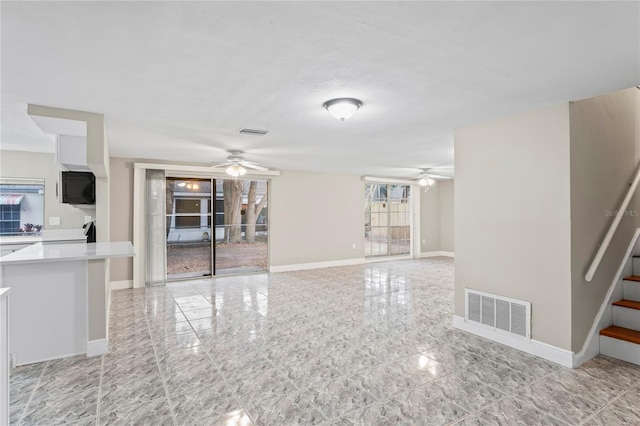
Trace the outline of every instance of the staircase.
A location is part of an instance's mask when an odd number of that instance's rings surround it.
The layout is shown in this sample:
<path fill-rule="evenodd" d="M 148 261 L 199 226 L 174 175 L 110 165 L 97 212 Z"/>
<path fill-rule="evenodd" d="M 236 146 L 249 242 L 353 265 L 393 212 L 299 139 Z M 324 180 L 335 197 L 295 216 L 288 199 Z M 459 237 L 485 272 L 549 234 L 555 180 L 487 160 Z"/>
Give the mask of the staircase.
<path fill-rule="evenodd" d="M 609 356 L 640 365 L 640 257 L 633 256 L 633 275 L 623 279 L 623 299 L 617 301 L 612 304 L 613 314 L 613 325 L 600 331 L 600 353 Z"/>

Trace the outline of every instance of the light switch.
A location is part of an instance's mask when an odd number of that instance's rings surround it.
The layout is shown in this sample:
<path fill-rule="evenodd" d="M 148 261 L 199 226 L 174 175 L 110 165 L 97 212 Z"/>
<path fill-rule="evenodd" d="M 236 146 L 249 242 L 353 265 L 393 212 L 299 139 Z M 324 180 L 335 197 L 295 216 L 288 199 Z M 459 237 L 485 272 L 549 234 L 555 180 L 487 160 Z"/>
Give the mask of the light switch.
<path fill-rule="evenodd" d="M 60 217 L 49 217 L 49 225 L 55 226 L 60 225 L 61 221 L 60 222 Z"/>
<path fill-rule="evenodd" d="M 92 221 L 92 217 L 90 216 L 85 216 L 84 218 L 84 222 L 87 223 Z"/>

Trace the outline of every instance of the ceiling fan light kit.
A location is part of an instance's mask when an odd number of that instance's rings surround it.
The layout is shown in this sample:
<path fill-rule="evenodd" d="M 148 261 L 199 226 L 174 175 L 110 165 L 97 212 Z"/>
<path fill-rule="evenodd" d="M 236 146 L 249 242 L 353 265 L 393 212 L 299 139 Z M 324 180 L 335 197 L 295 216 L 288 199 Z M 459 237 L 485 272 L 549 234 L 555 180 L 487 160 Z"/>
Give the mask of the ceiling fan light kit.
<path fill-rule="evenodd" d="M 225 171 L 227 174 L 233 177 L 238 177 L 246 174 L 247 172 L 246 168 L 245 168 L 239 164 L 232 164 L 232 165 L 228 167 Z"/>
<path fill-rule="evenodd" d="M 337 98 L 326 101 L 323 106 L 331 115 L 338 119 L 342 121 L 351 117 L 355 114 L 362 105 L 362 103 L 360 100 L 353 98 Z"/>
<path fill-rule="evenodd" d="M 244 151 L 236 150 L 229 150 L 229 155 L 226 162 L 212 165 L 212 168 L 225 168 L 225 173 L 235 178 L 245 175 L 248 171 L 248 169 L 256 170 L 265 172 L 269 171 L 269 169 L 252 162 L 246 161 L 242 155 Z"/>

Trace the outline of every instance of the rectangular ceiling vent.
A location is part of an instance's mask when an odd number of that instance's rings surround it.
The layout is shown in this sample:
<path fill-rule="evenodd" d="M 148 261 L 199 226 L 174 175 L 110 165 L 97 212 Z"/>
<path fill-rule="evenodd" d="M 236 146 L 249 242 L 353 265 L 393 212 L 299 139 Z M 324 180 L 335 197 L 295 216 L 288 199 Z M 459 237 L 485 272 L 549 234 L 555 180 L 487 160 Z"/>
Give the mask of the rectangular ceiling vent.
<path fill-rule="evenodd" d="M 498 331 L 527 338 L 531 336 L 530 330 L 531 308 L 530 302 L 527 302 L 503 297 L 466 288 L 465 291 L 465 319 L 478 325 Z"/>
<path fill-rule="evenodd" d="M 269 132 L 265 130 L 259 130 L 253 129 L 243 128 L 239 130 L 238 129 L 238 133 L 243 134 L 255 135 L 259 136 L 263 136 L 267 134 Z"/>

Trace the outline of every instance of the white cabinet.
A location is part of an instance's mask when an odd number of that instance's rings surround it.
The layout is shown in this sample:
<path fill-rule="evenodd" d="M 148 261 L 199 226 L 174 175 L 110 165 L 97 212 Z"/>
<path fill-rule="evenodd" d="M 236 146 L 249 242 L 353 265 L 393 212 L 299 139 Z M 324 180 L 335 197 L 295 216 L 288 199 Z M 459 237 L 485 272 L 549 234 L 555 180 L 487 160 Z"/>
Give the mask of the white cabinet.
<path fill-rule="evenodd" d="M 87 141 L 86 137 L 79 136 L 59 135 L 56 141 L 56 157 L 57 163 L 61 165 L 65 170 L 74 171 L 90 171 L 87 160 Z"/>

